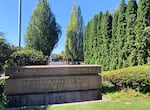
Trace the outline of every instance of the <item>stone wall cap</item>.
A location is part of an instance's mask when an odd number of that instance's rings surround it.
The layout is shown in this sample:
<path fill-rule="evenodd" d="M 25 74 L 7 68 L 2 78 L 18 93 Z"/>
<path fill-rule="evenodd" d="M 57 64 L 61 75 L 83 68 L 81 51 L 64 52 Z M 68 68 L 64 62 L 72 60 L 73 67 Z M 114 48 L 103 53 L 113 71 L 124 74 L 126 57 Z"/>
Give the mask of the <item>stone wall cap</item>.
<path fill-rule="evenodd" d="M 74 75 L 72 76 L 81 75 L 98 75 L 98 73 L 101 73 L 101 66 L 99 65 L 44 65 L 46 66 L 42 65 L 44 66 L 22 66 L 10 67 L 7 69 L 5 74 L 11 77 L 12 78 L 31 77 L 35 76 L 33 77 L 38 77 L 55 76 L 67 76 Z"/>
<path fill-rule="evenodd" d="M 8 68 L 63 68 L 68 67 L 66 68 L 73 67 L 101 67 L 101 65 L 39 65 L 35 66 L 12 66 Z"/>

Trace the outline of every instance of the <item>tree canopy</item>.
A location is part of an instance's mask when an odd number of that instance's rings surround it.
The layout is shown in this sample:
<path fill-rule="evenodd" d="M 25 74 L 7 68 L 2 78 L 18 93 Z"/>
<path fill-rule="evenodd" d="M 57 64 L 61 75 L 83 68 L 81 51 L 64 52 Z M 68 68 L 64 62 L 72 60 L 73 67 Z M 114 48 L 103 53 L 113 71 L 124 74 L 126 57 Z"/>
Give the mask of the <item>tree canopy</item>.
<path fill-rule="evenodd" d="M 57 44 L 61 34 L 61 28 L 56 21 L 55 17 L 51 10 L 50 6 L 48 2 L 48 0 L 38 0 L 38 3 L 36 7 L 33 11 L 32 16 L 31 15 L 30 20 L 25 37 L 26 46 L 43 52 L 44 55 L 48 55 L 49 56 L 56 45 Z"/>
<path fill-rule="evenodd" d="M 118 9 L 113 12 L 106 11 L 105 13 L 100 12 L 99 14 L 94 15 L 94 17 L 90 20 L 85 28 L 84 39 L 84 60 L 86 64 L 101 64 L 103 68 L 103 70 L 110 70 L 131 66 L 141 65 L 146 64 L 150 64 L 150 0 L 139 0 L 138 5 L 136 0 L 129 0 L 127 4 L 126 5 L 125 0 L 121 0 L 121 2 L 118 8 Z"/>
<path fill-rule="evenodd" d="M 81 12 L 80 6 L 78 6 L 78 10 L 75 3 L 73 6 L 73 8 L 70 19 L 66 32 L 66 40 L 65 47 L 64 56 L 66 60 L 72 60 L 72 61 L 76 60 L 80 61 L 78 60 L 83 59 L 83 35 L 84 25 L 83 18 Z"/>

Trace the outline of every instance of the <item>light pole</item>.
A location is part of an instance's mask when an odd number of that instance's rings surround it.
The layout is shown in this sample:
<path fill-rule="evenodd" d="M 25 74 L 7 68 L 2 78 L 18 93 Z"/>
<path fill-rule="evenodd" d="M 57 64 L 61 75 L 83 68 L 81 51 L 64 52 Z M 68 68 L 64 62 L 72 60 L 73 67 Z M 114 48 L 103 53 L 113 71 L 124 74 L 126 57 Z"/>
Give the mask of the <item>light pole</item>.
<path fill-rule="evenodd" d="M 19 51 L 21 48 L 21 0 L 19 0 L 18 3 L 18 31 L 19 45 Z"/>

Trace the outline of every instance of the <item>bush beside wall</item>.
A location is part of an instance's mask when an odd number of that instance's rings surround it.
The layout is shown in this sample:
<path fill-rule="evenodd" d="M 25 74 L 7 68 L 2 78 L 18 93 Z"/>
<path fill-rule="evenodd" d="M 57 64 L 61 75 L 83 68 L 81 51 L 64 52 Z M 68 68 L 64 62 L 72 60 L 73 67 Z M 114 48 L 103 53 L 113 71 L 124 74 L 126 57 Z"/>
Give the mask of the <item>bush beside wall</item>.
<path fill-rule="evenodd" d="M 150 90 L 150 66 L 135 66 L 137 67 L 132 67 L 121 69 L 105 72 L 103 74 L 103 80 L 108 81 L 117 86 L 120 88 L 132 88 L 138 90 L 142 92 L 149 92 Z"/>
<path fill-rule="evenodd" d="M 20 66 L 35 65 L 46 65 L 48 62 L 48 57 L 43 55 L 43 53 L 39 51 L 31 49 L 23 49 L 20 51 L 14 52 L 11 56 L 10 60 L 9 61 L 9 65 L 12 66 Z"/>
<path fill-rule="evenodd" d="M 7 100 L 5 95 L 4 92 L 5 79 L 0 79 L 0 109 L 3 109 L 7 104 Z"/>

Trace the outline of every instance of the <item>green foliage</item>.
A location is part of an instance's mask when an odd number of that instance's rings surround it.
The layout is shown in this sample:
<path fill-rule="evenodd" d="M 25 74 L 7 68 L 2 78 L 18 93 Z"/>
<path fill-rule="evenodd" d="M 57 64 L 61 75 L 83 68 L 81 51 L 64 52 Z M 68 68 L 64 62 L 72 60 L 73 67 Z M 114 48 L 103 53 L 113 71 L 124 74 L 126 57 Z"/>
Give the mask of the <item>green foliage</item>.
<path fill-rule="evenodd" d="M 110 59 L 111 57 L 110 62 L 109 69 L 112 70 L 116 69 L 117 65 L 117 51 L 116 53 L 117 49 L 117 38 L 116 40 L 117 36 L 117 32 L 118 20 L 118 11 L 115 11 L 112 16 L 113 17 L 112 24 L 112 37 L 110 47 Z"/>
<path fill-rule="evenodd" d="M 101 55 L 102 57 L 102 50 L 101 52 L 102 48 L 102 41 L 103 43 L 102 36 L 102 23 L 103 13 L 100 11 L 98 15 L 98 19 L 97 28 L 97 36 L 96 34 L 97 46 L 96 44 L 97 49 L 96 47 L 97 55 L 95 56 L 97 56 L 95 60 L 96 60 L 95 64 L 101 64 L 102 60 Z"/>
<path fill-rule="evenodd" d="M 110 46 L 112 37 L 111 33 L 112 35 L 112 17 L 107 10 L 106 12 L 103 16 L 102 25 L 102 43 L 101 48 L 102 46 L 101 50 L 102 56 L 105 58 L 100 59 L 103 61 L 101 61 L 103 64 L 103 70 L 108 70 L 109 68 L 108 62 L 110 62 L 110 56 L 109 58 L 110 52 Z"/>
<path fill-rule="evenodd" d="M 134 97 L 136 97 L 147 96 L 139 92 L 132 89 L 127 88 L 129 89 L 127 89 L 123 89 L 119 91 L 112 93 L 108 93 L 104 95 L 106 97 L 114 100 L 117 99 L 124 99 L 128 97 L 131 97 L 129 98 Z"/>
<path fill-rule="evenodd" d="M 101 37 L 102 39 L 100 28 L 101 30 L 102 25 L 101 27 L 101 22 L 103 14 L 101 11 L 97 16 L 96 14 L 90 22 L 89 20 L 87 27 L 85 28 L 84 39 L 84 58 L 85 56 L 84 60 L 86 64 L 92 64 L 99 63 L 100 61 L 100 59 L 101 49 L 97 48 L 101 46 L 101 41 L 103 41 L 99 38 Z"/>
<path fill-rule="evenodd" d="M 82 15 L 80 6 L 78 6 L 77 14 L 78 18 L 78 23 L 77 36 L 77 47 L 78 59 L 83 60 L 84 59 L 83 50 L 83 37 L 84 25 L 84 21 Z"/>
<path fill-rule="evenodd" d="M 132 88 L 138 90 L 142 92 L 149 92 L 150 90 L 150 66 L 138 66 L 136 67 L 132 67 L 121 69 L 116 70 L 112 71 L 104 72 L 103 75 L 103 79 L 110 82 L 115 85 L 121 88 Z"/>
<path fill-rule="evenodd" d="M 72 60 L 77 59 L 78 55 L 77 57 L 77 45 L 76 47 L 77 41 L 77 24 L 78 26 L 77 16 L 76 5 L 74 5 L 73 8 L 71 15 L 69 24 L 68 25 L 66 33 L 67 35 L 66 41 L 66 45 L 65 54 L 66 54 L 65 59 L 71 59 Z M 70 55 L 67 55 L 68 54 Z"/>
<path fill-rule="evenodd" d="M 121 0 L 121 2 L 117 10 L 116 9 L 113 13 L 109 14 L 110 12 L 103 13 L 101 12 L 98 14 L 94 15 L 94 17 L 90 20 L 85 28 L 84 35 L 84 63 L 87 64 L 98 64 L 102 65 L 104 71 L 107 70 L 111 70 L 132 66 L 150 64 L 150 11 L 150 1 L 148 0 L 139 0 L 138 5 L 136 0 L 129 0 L 127 5 L 126 6 L 125 0 Z"/>
<path fill-rule="evenodd" d="M 59 53 L 57 54 L 53 54 L 53 57 L 54 61 L 62 61 L 63 59 L 63 53 Z"/>
<path fill-rule="evenodd" d="M 46 65 L 48 62 L 48 57 L 43 55 L 43 53 L 39 51 L 31 49 L 23 49 L 20 51 L 14 52 L 11 56 L 10 60 L 9 61 L 9 65 L 12 66 L 20 66 L 35 65 Z"/>
<path fill-rule="evenodd" d="M 126 40 L 124 44 L 125 44 L 123 48 L 124 61 L 123 64 L 124 62 L 124 67 L 130 66 L 134 66 L 137 65 L 136 52 L 136 48 L 135 44 L 136 34 L 134 30 L 135 29 L 137 14 L 137 5 L 136 0 L 129 0 L 128 3 L 126 13 L 126 19 L 127 23 L 126 32 Z"/>
<path fill-rule="evenodd" d="M 18 49 L 13 46 L 5 42 L 5 41 L 2 37 L 1 35 L 0 38 L 0 71 L 4 70 L 5 68 L 5 66 L 7 62 L 10 57 L 10 56 L 13 52 L 18 51 L 16 50 Z"/>
<path fill-rule="evenodd" d="M 107 81 L 102 81 L 102 92 L 103 96 L 109 98 L 110 99 L 114 99 L 112 100 L 117 99 L 121 99 L 129 97 L 132 98 L 130 97 L 134 97 L 149 96 L 146 94 L 144 94 L 140 92 L 130 88 L 125 88 L 121 89 L 118 87 Z"/>
<path fill-rule="evenodd" d="M 68 45 L 69 47 L 69 40 L 67 36 L 66 40 L 64 53 L 64 58 L 68 60 L 71 59 L 69 48 Z"/>
<path fill-rule="evenodd" d="M 150 26 L 149 26 L 145 28 L 144 31 L 148 33 L 150 36 Z"/>
<path fill-rule="evenodd" d="M 102 84 L 101 93 L 104 95 L 111 93 L 114 93 L 120 90 L 117 86 L 115 86 L 111 83 L 107 81 L 104 81 L 103 79 Z"/>
<path fill-rule="evenodd" d="M 91 32 L 90 36 L 92 36 L 90 40 L 88 45 L 90 45 L 91 49 L 90 50 L 91 54 L 90 59 L 91 57 L 90 64 L 95 64 L 95 61 L 97 57 L 96 50 L 98 49 L 96 48 L 98 43 L 97 36 L 97 31 L 98 19 L 98 15 L 95 15 L 92 21 L 91 22 L 91 26 L 90 24 L 91 28 Z"/>
<path fill-rule="evenodd" d="M 25 35 L 26 46 L 43 52 L 43 54 L 49 56 L 56 45 L 58 41 L 61 34 L 61 30 L 60 26 L 56 23 L 56 20 L 54 15 L 51 11 L 48 1 L 49 0 L 38 0 L 38 3 L 36 7 L 33 11 L 27 30 L 26 34 Z"/>
<path fill-rule="evenodd" d="M 117 45 L 116 48 L 117 57 L 116 55 L 117 59 L 117 68 L 121 68 L 123 65 L 123 60 L 125 59 L 123 55 L 123 51 L 124 43 L 126 40 L 125 33 L 126 35 L 126 16 L 125 11 L 126 13 L 126 7 L 125 0 L 121 0 L 121 2 L 119 6 L 118 15 L 118 20 L 117 33 L 116 44 Z"/>
<path fill-rule="evenodd" d="M 90 50 L 90 45 L 89 41 L 90 43 L 89 37 L 90 39 L 89 35 L 90 31 L 89 33 L 90 29 L 90 22 L 88 22 L 87 26 L 86 26 L 83 39 L 83 43 L 84 55 L 84 62 L 85 64 L 89 64 L 90 60 L 89 57 L 91 53 Z"/>
<path fill-rule="evenodd" d="M 74 5 L 73 8 L 70 19 L 70 21 L 67 28 L 66 35 L 66 40 L 65 47 L 64 56 L 66 60 L 73 60 L 71 61 L 76 60 L 83 59 L 83 28 L 84 30 L 83 18 L 81 14 L 81 10 L 79 6 L 78 5 L 78 9 L 76 9 L 76 5 Z M 73 61 L 72 63 L 74 63 Z"/>
<path fill-rule="evenodd" d="M 4 79 L 0 79 L 0 109 L 2 109 L 7 105 L 7 101 L 6 97 L 4 93 L 4 89 L 5 81 Z"/>
<path fill-rule="evenodd" d="M 68 44 L 68 51 L 70 52 L 66 52 L 64 53 L 69 53 L 69 55 L 72 60 L 77 59 L 77 45 L 76 47 L 77 41 L 77 24 L 78 26 L 77 22 L 78 24 L 77 18 L 76 5 L 75 6 L 74 4 L 73 9 L 70 20 L 67 30 L 66 35 L 67 33 L 67 39 L 68 41 L 66 45 Z M 67 57 L 66 59 L 68 59 Z"/>
<path fill-rule="evenodd" d="M 150 27 L 150 0 L 139 0 L 138 7 L 137 15 L 136 28 L 135 27 L 136 33 L 136 52 L 137 52 L 136 54 L 138 65 L 142 65 L 148 63 L 148 61 L 147 61 L 150 56 L 150 35 L 146 32 L 144 31 L 146 27 L 147 28 L 149 25 Z"/>

